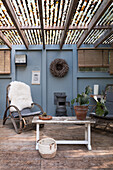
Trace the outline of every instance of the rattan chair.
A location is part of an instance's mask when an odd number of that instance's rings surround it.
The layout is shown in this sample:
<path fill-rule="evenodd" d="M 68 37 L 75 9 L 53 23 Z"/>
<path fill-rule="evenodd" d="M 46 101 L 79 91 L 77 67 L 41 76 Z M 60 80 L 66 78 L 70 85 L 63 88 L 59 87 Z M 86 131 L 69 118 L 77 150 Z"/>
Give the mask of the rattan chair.
<path fill-rule="evenodd" d="M 6 109 L 4 113 L 3 120 L 3 124 L 4 126 L 7 119 L 11 119 L 11 121 L 13 125 L 15 130 L 18 134 L 22 132 L 22 131 L 29 123 L 29 118 L 35 116 L 39 115 L 43 113 L 43 109 L 42 108 L 39 104 L 32 102 L 31 92 L 30 87 L 26 84 L 22 82 L 21 82 L 16 81 L 12 82 L 8 85 L 6 91 L 7 89 L 6 98 Z M 38 107 L 38 111 L 34 112 L 31 111 L 34 105 L 36 105 Z M 30 95 L 30 101 L 28 101 L 28 107 L 26 102 L 27 98 L 27 93 L 29 98 Z M 25 105 L 24 103 L 25 100 L 26 106 L 27 107 L 19 109 L 22 107 Z M 24 96 L 25 95 L 23 94 L 27 92 L 25 99 L 23 96 Z M 16 104 L 12 104 L 15 103 L 15 96 L 17 96 L 16 99 Z M 12 90 L 16 93 L 11 94 L 12 91 Z M 19 85 L 20 89 L 18 91 L 18 87 Z M 27 90 L 26 92 L 25 91 L 25 86 Z M 22 102 L 22 106 L 21 107 L 21 102 Z M 22 96 L 21 98 L 18 97 Z"/>
<path fill-rule="evenodd" d="M 105 116 L 100 116 L 96 115 L 95 111 L 96 107 L 96 105 L 93 107 L 92 111 L 89 116 L 94 120 L 95 120 L 95 124 L 92 126 L 96 127 L 99 126 L 103 126 L 104 128 L 104 130 L 109 127 L 109 128 L 113 129 L 113 84 L 108 84 L 105 88 L 105 93 L 104 97 L 106 101 L 105 105 L 108 111 L 108 115 L 104 117 Z"/>

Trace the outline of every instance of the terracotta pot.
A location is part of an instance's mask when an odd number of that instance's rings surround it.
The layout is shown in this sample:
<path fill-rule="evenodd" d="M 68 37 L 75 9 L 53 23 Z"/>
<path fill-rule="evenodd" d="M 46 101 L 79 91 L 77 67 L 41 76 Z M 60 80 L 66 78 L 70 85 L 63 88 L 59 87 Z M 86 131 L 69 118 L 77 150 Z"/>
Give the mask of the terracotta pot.
<path fill-rule="evenodd" d="M 75 113 L 78 120 L 85 120 L 86 118 L 86 117 L 88 110 L 88 106 L 74 106 Z"/>

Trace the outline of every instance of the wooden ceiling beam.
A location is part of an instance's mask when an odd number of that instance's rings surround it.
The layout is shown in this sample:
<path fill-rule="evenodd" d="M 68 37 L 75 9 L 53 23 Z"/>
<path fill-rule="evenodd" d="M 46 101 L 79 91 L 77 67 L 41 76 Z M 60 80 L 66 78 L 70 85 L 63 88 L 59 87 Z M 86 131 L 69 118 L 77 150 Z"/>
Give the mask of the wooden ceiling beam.
<path fill-rule="evenodd" d="M 16 27 L 12 26 L 0 26 L 0 30 L 7 30 L 5 31 L 10 30 L 16 30 Z"/>
<path fill-rule="evenodd" d="M 6 44 L 10 49 L 12 49 L 12 45 L 3 33 L 0 31 L 0 37 Z"/>
<path fill-rule="evenodd" d="M 65 24 L 64 31 L 63 31 L 60 43 L 60 49 L 62 49 L 62 47 L 65 41 L 67 32 L 70 24 L 71 22 L 71 20 L 73 16 L 74 11 L 76 8 L 79 0 L 71 0 L 71 2 L 69 10 L 67 14 L 67 16 Z"/>
<path fill-rule="evenodd" d="M 2 1 L 8 13 L 11 18 L 12 21 L 18 32 L 18 33 L 26 47 L 28 50 L 28 42 L 26 37 L 24 33 L 21 29 L 19 24 L 15 13 L 13 9 L 10 1 L 8 0 L 4 0 Z"/>
<path fill-rule="evenodd" d="M 100 26 L 96 26 L 92 29 L 102 30 L 100 29 L 109 29 L 113 27 L 110 25 L 98 25 Z"/>
<path fill-rule="evenodd" d="M 23 30 L 41 30 L 41 27 L 39 26 L 21 26 L 20 29 Z M 47 30 L 62 30 L 66 29 L 62 26 L 58 27 L 59 26 L 47 26 L 49 27 L 46 26 L 42 29 Z M 87 26 L 71 26 L 70 25 L 69 30 L 84 30 L 88 29 Z M 16 27 L 10 26 L 12 27 L 7 26 L 9 27 L 5 26 L 1 26 L 0 29 L 1 30 L 16 30 Z M 105 26 L 103 26 L 104 28 L 105 30 Z M 106 28 L 107 30 L 108 25 Z"/>
<path fill-rule="evenodd" d="M 39 11 L 40 17 L 41 28 L 42 34 L 43 45 L 43 49 L 45 49 L 45 41 L 44 34 L 44 30 L 43 17 L 43 13 L 42 4 L 42 0 L 38 0 Z"/>
<path fill-rule="evenodd" d="M 45 26 L 44 29 L 45 30 L 49 30 L 47 31 L 52 30 L 64 30 L 64 27 L 63 26 L 57 27 L 59 26 L 47 26 L 49 27 Z"/>
<path fill-rule="evenodd" d="M 98 46 L 103 42 L 110 36 L 111 36 L 112 33 L 113 35 L 113 26 L 112 24 L 112 29 L 110 29 L 104 32 L 100 38 L 94 43 L 94 47 L 96 48 Z"/>
<path fill-rule="evenodd" d="M 88 30 L 88 26 L 70 26 L 68 30 Z M 108 29 L 112 28 L 111 25 L 98 25 L 100 26 L 96 26 L 92 29 L 94 29 L 97 30 L 95 29 L 99 30 L 104 29 Z"/>
<path fill-rule="evenodd" d="M 20 29 L 23 30 L 41 30 L 41 27 L 39 26 L 21 26 Z M 7 26 L 9 27 L 5 26 L 0 26 L 0 30 L 16 30 L 16 27 L 14 26 Z"/>
<path fill-rule="evenodd" d="M 92 50 L 95 50 L 95 47 L 81 47 L 77 50 L 90 50 L 88 49 Z M 101 47 L 97 47 L 97 49 L 102 50 L 108 50 L 109 48 L 109 50 L 113 48 L 111 47 L 109 47 L 105 45 L 106 46 Z"/>
<path fill-rule="evenodd" d="M 57 27 L 59 26 L 52 26 L 54 27 L 50 26 L 52 27 L 48 26 L 50 27 L 44 27 L 44 30 L 65 30 L 65 27 L 63 26 Z M 86 30 L 87 28 L 87 26 L 71 26 L 67 29 L 70 30 Z"/>
<path fill-rule="evenodd" d="M 39 26 L 21 26 L 20 29 L 23 30 L 41 30 L 41 27 Z M 88 26 L 69 26 L 68 30 L 88 30 Z M 46 26 L 45 25 L 44 30 L 62 30 L 66 29 L 62 26 L 58 27 L 59 26 L 52 26 L 54 27 L 50 26 L 46 27 L 48 26 Z M 98 25 L 100 26 L 96 26 L 92 29 L 102 30 L 100 29 L 109 29 L 113 27 L 110 25 L 100 25 L 102 26 Z M 9 27 L 5 26 L 0 26 L 0 30 L 16 30 L 16 27 L 12 26 L 7 26 Z"/>
<path fill-rule="evenodd" d="M 105 12 L 111 4 L 113 1 L 113 0 L 103 0 L 102 4 L 101 5 L 98 9 L 97 12 L 96 12 L 88 26 L 88 30 L 85 30 L 83 34 L 79 40 L 77 44 L 77 48 L 79 48 L 88 35 L 94 27 Z"/>
<path fill-rule="evenodd" d="M 21 30 L 41 30 L 41 27 L 39 26 L 23 26 L 22 25 Z"/>

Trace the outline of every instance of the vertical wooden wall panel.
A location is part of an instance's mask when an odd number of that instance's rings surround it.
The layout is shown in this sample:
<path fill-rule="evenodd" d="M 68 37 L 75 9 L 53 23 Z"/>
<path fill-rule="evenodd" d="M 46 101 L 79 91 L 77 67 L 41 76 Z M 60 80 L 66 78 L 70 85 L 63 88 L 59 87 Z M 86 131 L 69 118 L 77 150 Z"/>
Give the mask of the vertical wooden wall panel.
<path fill-rule="evenodd" d="M 6 51 L 0 51 L 0 74 L 10 74 L 10 51 L 8 50 L 4 50 Z"/>
<path fill-rule="evenodd" d="M 10 51 L 5 51 L 4 55 L 5 67 L 5 72 L 9 74 L 10 74 Z"/>
<path fill-rule="evenodd" d="M 109 67 L 109 50 L 103 50 L 102 53 L 103 53 L 102 55 L 103 59 L 102 57 L 103 63 L 103 67 Z"/>
<path fill-rule="evenodd" d="M 0 51 L 0 73 L 3 73 L 4 71 L 4 51 Z"/>
<path fill-rule="evenodd" d="M 102 50 L 85 50 L 85 67 L 93 67 L 91 66 L 96 67 L 101 67 L 102 65 Z"/>
<path fill-rule="evenodd" d="M 110 58 L 109 69 L 109 73 L 112 74 L 113 74 L 113 50 L 110 50 Z"/>
<path fill-rule="evenodd" d="M 109 50 L 78 50 L 78 67 L 109 67 Z"/>
<path fill-rule="evenodd" d="M 82 50 L 78 50 L 78 66 L 80 67 L 84 67 L 85 63 L 85 53 L 84 52 L 86 51 Z"/>

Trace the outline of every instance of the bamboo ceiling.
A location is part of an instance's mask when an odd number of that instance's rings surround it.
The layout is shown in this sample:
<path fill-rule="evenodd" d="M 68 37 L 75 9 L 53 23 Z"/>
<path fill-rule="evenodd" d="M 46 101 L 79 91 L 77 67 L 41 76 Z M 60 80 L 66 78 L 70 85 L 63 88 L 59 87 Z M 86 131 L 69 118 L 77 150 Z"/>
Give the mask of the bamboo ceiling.
<path fill-rule="evenodd" d="M 0 41 L 0 45 L 7 44 L 10 48 L 11 44 L 25 44 L 25 46 L 36 44 L 42 44 L 45 48 L 45 44 L 59 44 L 62 49 L 63 44 L 77 44 L 78 48 L 83 44 L 93 44 L 96 48 L 100 44 L 109 44 L 113 45 L 113 0 L 0 0 L 0 33 L 1 31 L 0 37 L 1 37 Z M 96 17 L 97 12 L 99 15 L 98 20 L 94 20 L 95 24 L 93 21 L 93 18 Z M 105 4 L 106 6 L 105 10 L 102 8 L 102 4 L 105 8 Z M 8 1 L 8 6 L 12 6 L 9 9 L 7 6 Z"/>

